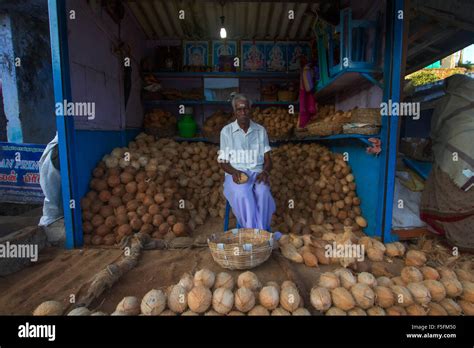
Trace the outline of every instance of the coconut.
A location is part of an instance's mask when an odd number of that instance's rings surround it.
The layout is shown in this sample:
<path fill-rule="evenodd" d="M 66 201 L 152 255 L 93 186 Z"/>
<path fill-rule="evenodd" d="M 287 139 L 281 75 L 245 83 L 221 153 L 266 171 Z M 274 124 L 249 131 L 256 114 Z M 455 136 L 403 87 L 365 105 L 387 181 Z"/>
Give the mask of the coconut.
<path fill-rule="evenodd" d="M 330 289 L 334 289 L 340 286 L 340 282 L 339 277 L 335 274 L 331 272 L 325 272 L 320 275 L 319 282 L 319 286 L 324 287 Z"/>
<path fill-rule="evenodd" d="M 349 316 L 367 316 L 367 312 L 362 309 L 358 307 L 356 307 L 347 312 L 348 317 Z"/>
<path fill-rule="evenodd" d="M 292 281 L 288 280 L 286 280 L 282 283 L 281 288 L 282 289 L 288 287 L 292 287 L 296 289 L 297 288 L 296 284 Z"/>
<path fill-rule="evenodd" d="M 212 300 L 212 294 L 210 290 L 204 286 L 200 285 L 194 287 L 188 294 L 188 305 L 191 311 L 198 313 L 203 313 L 207 311 L 211 304 Z"/>
<path fill-rule="evenodd" d="M 63 315 L 64 311 L 64 307 L 60 302 L 56 301 L 46 301 L 42 303 L 33 311 L 33 316 L 56 316 Z"/>
<path fill-rule="evenodd" d="M 166 296 L 162 290 L 157 290 L 153 289 L 146 293 L 142 299 L 140 307 L 141 309 L 141 313 L 145 315 L 159 315 L 166 307 Z"/>
<path fill-rule="evenodd" d="M 463 313 L 466 315 L 473 316 L 474 314 L 474 303 L 467 301 L 463 300 L 459 300 L 458 303 L 458 304 L 462 309 Z"/>
<path fill-rule="evenodd" d="M 270 281 L 266 283 L 265 286 L 271 286 L 275 287 L 278 291 L 279 293 L 280 291 L 280 287 L 278 283 L 274 281 Z M 295 286 L 292 286 L 296 288 L 296 284 Z"/>
<path fill-rule="evenodd" d="M 234 304 L 234 295 L 230 289 L 226 288 L 217 288 L 214 292 L 212 299 L 212 304 L 213 308 L 216 312 L 221 314 L 225 314 L 231 311 Z"/>
<path fill-rule="evenodd" d="M 420 268 L 420 270 L 425 280 L 438 280 L 440 279 L 440 275 L 436 269 L 428 266 L 424 266 Z"/>
<path fill-rule="evenodd" d="M 419 267 L 423 266 L 426 262 L 427 261 L 425 253 L 421 251 L 415 250 L 410 250 L 406 253 L 405 264 L 407 266 L 415 266 Z"/>
<path fill-rule="evenodd" d="M 386 314 L 385 310 L 383 308 L 376 306 L 375 306 L 368 309 L 367 310 L 367 315 L 370 316 L 385 316 Z"/>
<path fill-rule="evenodd" d="M 275 309 L 278 305 L 280 300 L 279 297 L 279 292 L 277 288 L 273 286 L 267 286 L 263 288 L 262 289 L 259 294 L 259 300 L 261 305 L 270 310 L 271 310 Z"/>
<path fill-rule="evenodd" d="M 94 312 L 89 315 L 93 316 L 108 316 L 108 314 L 104 312 L 100 311 L 96 311 L 98 312 Z"/>
<path fill-rule="evenodd" d="M 432 316 L 447 316 L 448 314 L 447 312 L 440 304 L 431 302 L 433 303 L 431 303 L 428 304 L 427 313 L 427 315 Z"/>
<path fill-rule="evenodd" d="M 440 281 L 442 283 L 446 290 L 446 295 L 453 298 L 461 295 L 463 291 L 462 284 L 455 278 L 446 278 L 442 277 Z"/>
<path fill-rule="evenodd" d="M 395 243 L 387 243 L 386 245 L 385 243 L 386 251 L 387 256 L 392 257 L 402 256 L 400 255 L 400 251 L 399 249 Z"/>
<path fill-rule="evenodd" d="M 383 276 L 392 277 L 393 275 L 390 270 L 389 271 L 388 264 L 385 262 L 372 262 L 371 272 L 374 276 L 378 277 Z"/>
<path fill-rule="evenodd" d="M 88 308 L 84 307 L 79 307 L 70 311 L 67 315 L 70 316 L 89 316 L 91 315 L 91 311 Z"/>
<path fill-rule="evenodd" d="M 330 263 L 331 261 L 329 257 L 327 256 L 324 248 L 317 247 L 314 249 L 314 253 L 318 260 L 318 264 L 325 265 L 331 264 Z"/>
<path fill-rule="evenodd" d="M 171 310 L 167 309 L 163 311 L 160 315 L 161 316 L 176 316 L 177 314 Z M 184 316 L 184 313 L 183 314 Z"/>
<path fill-rule="evenodd" d="M 417 282 L 419 283 L 408 283 L 407 287 L 411 293 L 416 303 L 423 305 L 424 305 L 428 304 L 431 300 L 431 296 L 429 290 L 424 286 L 422 282 Z"/>
<path fill-rule="evenodd" d="M 366 272 L 362 272 L 358 274 L 358 282 L 361 283 L 365 284 L 373 288 L 373 287 L 377 285 L 377 281 L 375 277 L 370 273 Z"/>
<path fill-rule="evenodd" d="M 278 307 L 271 312 L 271 316 L 291 316 L 292 314 L 281 307 Z"/>
<path fill-rule="evenodd" d="M 474 282 L 474 274 L 463 269 L 456 269 L 455 272 L 459 281 L 465 281 Z"/>
<path fill-rule="evenodd" d="M 249 317 L 250 316 L 269 316 L 270 314 L 268 310 L 264 307 L 260 305 L 258 305 L 248 312 Z"/>
<path fill-rule="evenodd" d="M 351 293 L 357 305 L 363 309 L 367 309 L 373 306 L 374 304 L 375 298 L 375 294 L 373 291 L 367 284 L 363 283 L 356 283 L 351 289 Z"/>
<path fill-rule="evenodd" d="M 127 315 L 138 315 L 140 312 L 140 303 L 138 299 L 136 297 L 132 296 L 128 296 L 123 298 L 121 302 L 117 305 L 116 310 L 116 311 L 124 313 Z"/>
<path fill-rule="evenodd" d="M 383 286 L 377 286 L 374 288 L 375 298 L 375 303 L 379 306 L 383 308 L 387 308 L 392 307 L 395 303 L 395 298 L 393 293 L 390 288 Z"/>
<path fill-rule="evenodd" d="M 340 268 L 334 271 L 334 273 L 339 277 L 340 281 L 340 283 L 344 288 L 349 289 L 354 285 L 358 282 L 357 281 L 355 277 L 350 270 L 349 270 L 345 268 Z"/>
<path fill-rule="evenodd" d="M 430 279 L 428 279 L 423 281 L 423 285 L 427 288 L 433 301 L 438 302 L 442 301 L 446 296 L 446 290 L 442 283 L 436 280 Z"/>
<path fill-rule="evenodd" d="M 228 313 L 227 316 L 245 316 L 245 314 L 239 311 L 232 311 Z"/>
<path fill-rule="evenodd" d="M 188 273 L 184 273 L 178 283 L 178 285 L 180 285 L 188 291 L 192 291 L 191 290 L 194 286 L 194 280 L 192 275 Z"/>
<path fill-rule="evenodd" d="M 397 277 L 393 277 L 391 280 L 394 285 L 405 286 L 406 286 L 406 284 L 403 279 L 399 276 Z"/>
<path fill-rule="evenodd" d="M 463 291 L 461 295 L 461 299 L 462 299 L 469 302 L 474 303 L 474 283 L 473 283 L 469 281 L 463 281 L 465 280 L 461 281 Z"/>
<path fill-rule="evenodd" d="M 128 314 L 124 312 L 115 310 L 112 314 L 111 312 L 111 316 L 127 316 Z"/>
<path fill-rule="evenodd" d="M 345 311 L 347 311 L 355 307 L 355 303 L 354 299 L 351 294 L 346 288 L 342 287 L 339 287 L 332 290 L 331 289 L 331 294 L 333 305 Z"/>
<path fill-rule="evenodd" d="M 168 301 L 167 301 L 169 309 L 177 313 L 181 313 L 185 312 L 188 306 L 188 292 L 185 287 L 184 287 L 178 283 L 177 285 L 173 286 L 168 296 Z"/>
<path fill-rule="evenodd" d="M 213 285 L 215 281 L 215 274 L 211 271 L 208 269 L 204 268 L 195 273 L 194 280 L 194 287 L 203 286 L 209 289 L 212 288 Z"/>
<path fill-rule="evenodd" d="M 461 315 L 462 311 L 462 309 L 453 299 L 449 298 L 446 298 L 439 302 L 439 304 L 447 311 L 448 315 L 457 316 Z"/>
<path fill-rule="evenodd" d="M 407 314 L 406 310 L 402 307 L 398 306 L 393 306 L 391 307 L 386 309 L 386 314 L 390 316 L 403 316 L 407 315 Z"/>
<path fill-rule="evenodd" d="M 390 287 L 390 289 L 394 292 L 396 304 L 400 306 L 405 307 L 412 305 L 414 302 L 413 298 L 410 291 L 405 287 L 397 285 L 395 285 Z"/>
<path fill-rule="evenodd" d="M 390 278 L 389 278 L 385 276 L 382 276 L 377 278 L 377 284 L 380 286 L 386 287 L 390 287 L 390 286 L 394 285 Z"/>
<path fill-rule="evenodd" d="M 298 308 L 300 304 L 301 300 L 301 298 L 297 289 L 292 287 L 287 286 L 289 287 L 282 288 L 280 295 L 280 305 L 286 310 L 290 312 L 292 312 Z"/>
<path fill-rule="evenodd" d="M 219 288 L 226 288 L 232 290 L 233 290 L 234 286 L 234 280 L 232 276 L 228 273 L 224 272 L 221 272 L 217 274 L 214 286 L 216 289 Z"/>
<path fill-rule="evenodd" d="M 310 296 L 310 300 L 313 307 L 319 311 L 324 311 L 328 310 L 331 306 L 332 304 L 331 295 L 328 289 L 324 287 L 313 287 L 311 290 Z"/>
<path fill-rule="evenodd" d="M 292 312 L 293 316 L 309 316 L 312 314 L 305 308 L 299 308 Z"/>
<path fill-rule="evenodd" d="M 441 278 L 448 278 L 457 279 L 457 277 L 456 273 L 452 270 L 446 267 L 439 267 L 438 270 L 439 273 Z"/>
<path fill-rule="evenodd" d="M 253 291 L 255 291 L 261 288 L 261 284 L 254 272 L 247 271 L 243 273 L 242 273 L 238 276 L 237 283 L 239 288 L 245 287 Z"/>
<path fill-rule="evenodd" d="M 422 274 L 416 267 L 412 266 L 405 266 L 401 271 L 401 277 L 406 284 L 413 282 L 420 282 L 424 279 Z"/>
<path fill-rule="evenodd" d="M 365 250 L 367 250 L 373 246 L 373 239 L 369 237 L 365 236 L 363 237 L 362 237 L 358 240 L 358 244 L 363 245 Z"/>
<path fill-rule="evenodd" d="M 336 307 L 332 307 L 327 311 L 326 311 L 325 315 L 328 316 L 346 316 L 347 314 L 346 312 Z"/>
<path fill-rule="evenodd" d="M 310 250 L 306 249 L 305 248 L 302 252 L 302 254 L 303 260 L 306 266 L 311 267 L 317 267 L 318 265 L 318 261 L 317 256 L 313 254 Z"/>
<path fill-rule="evenodd" d="M 406 307 L 407 314 L 410 316 L 424 316 L 427 314 L 425 308 L 418 304 L 413 304 L 411 305 Z"/>
<path fill-rule="evenodd" d="M 380 249 L 372 247 L 372 248 L 367 249 L 367 255 L 370 261 L 383 261 L 384 253 L 384 251 Z"/>
<path fill-rule="evenodd" d="M 212 310 L 210 310 L 203 315 L 205 316 L 223 316 L 223 314 L 222 314 L 211 309 Z"/>
<path fill-rule="evenodd" d="M 199 314 L 194 312 L 190 310 L 184 312 L 180 315 L 183 316 L 199 316 Z"/>
<path fill-rule="evenodd" d="M 243 288 L 239 288 L 235 293 L 235 307 L 240 311 L 245 313 L 249 311 L 254 307 L 255 303 L 255 296 L 253 292 L 249 289 L 244 287 Z"/>

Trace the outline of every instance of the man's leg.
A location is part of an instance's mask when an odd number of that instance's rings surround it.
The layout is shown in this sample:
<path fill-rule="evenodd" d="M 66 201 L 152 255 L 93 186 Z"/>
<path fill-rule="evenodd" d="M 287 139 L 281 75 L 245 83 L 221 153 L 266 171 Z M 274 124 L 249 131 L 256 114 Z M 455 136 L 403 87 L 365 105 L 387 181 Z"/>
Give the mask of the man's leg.
<path fill-rule="evenodd" d="M 247 183 L 241 184 L 237 184 L 233 182 L 232 176 L 226 174 L 224 184 L 224 195 L 232 208 L 233 212 L 242 228 L 256 228 L 256 223 L 255 219 L 256 211 L 256 204 L 252 188 L 255 181 L 255 175 L 249 175 L 249 179 Z"/>
<path fill-rule="evenodd" d="M 271 191 L 269 186 L 261 182 L 262 183 L 255 183 L 253 190 L 257 207 L 256 218 L 257 228 L 269 231 L 271 223 L 273 213 L 275 212 L 276 208 L 275 202 L 272 196 Z"/>

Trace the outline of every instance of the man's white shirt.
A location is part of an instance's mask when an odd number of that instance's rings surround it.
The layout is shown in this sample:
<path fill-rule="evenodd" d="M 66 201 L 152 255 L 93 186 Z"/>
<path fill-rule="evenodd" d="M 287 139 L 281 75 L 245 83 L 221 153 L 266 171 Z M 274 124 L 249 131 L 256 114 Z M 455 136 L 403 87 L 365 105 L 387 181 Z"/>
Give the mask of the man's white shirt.
<path fill-rule="evenodd" d="M 218 158 L 220 161 L 227 160 L 235 169 L 245 171 L 247 170 L 259 173 L 263 171 L 264 159 L 264 154 L 271 150 L 266 129 L 258 123 L 251 121 L 247 133 L 243 132 L 236 120 L 222 128 L 220 135 L 220 149 Z"/>

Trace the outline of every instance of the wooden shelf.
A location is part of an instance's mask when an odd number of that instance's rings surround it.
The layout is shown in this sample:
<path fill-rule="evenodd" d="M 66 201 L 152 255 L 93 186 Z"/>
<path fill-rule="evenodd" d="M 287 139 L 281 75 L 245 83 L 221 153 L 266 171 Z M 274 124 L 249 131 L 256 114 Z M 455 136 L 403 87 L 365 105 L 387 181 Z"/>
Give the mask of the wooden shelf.
<path fill-rule="evenodd" d="M 153 75 L 159 78 L 201 78 L 205 77 L 228 78 L 258 78 L 262 79 L 266 78 L 279 79 L 299 79 L 299 72 L 145 72 L 141 75 Z"/>
<path fill-rule="evenodd" d="M 360 88 L 371 83 L 379 83 L 369 75 L 365 73 L 357 72 L 342 72 L 337 76 L 331 79 L 329 83 L 328 83 L 317 91 L 315 95 L 316 100 L 320 100 L 325 99 L 336 94 L 336 93 L 347 92 L 354 90 L 354 88 Z"/>
<path fill-rule="evenodd" d="M 174 104 L 196 105 L 226 105 L 231 106 L 230 101 L 215 101 L 193 100 L 157 100 L 151 101 L 143 101 L 144 106 L 176 105 Z M 298 105 L 299 101 L 288 102 L 282 101 L 258 101 L 251 103 L 254 105 Z"/>

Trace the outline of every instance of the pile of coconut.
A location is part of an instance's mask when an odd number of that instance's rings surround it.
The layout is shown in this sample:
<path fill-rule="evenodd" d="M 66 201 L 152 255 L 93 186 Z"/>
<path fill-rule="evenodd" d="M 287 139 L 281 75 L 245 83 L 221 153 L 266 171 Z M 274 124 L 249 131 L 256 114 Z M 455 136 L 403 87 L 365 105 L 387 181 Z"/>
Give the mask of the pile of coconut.
<path fill-rule="evenodd" d="M 377 277 L 368 272 L 361 272 L 357 274 L 346 268 L 339 268 L 333 272 L 326 272 L 320 275 L 318 286 L 312 288 L 310 297 L 313 307 L 326 315 L 383 315 L 428 315 L 432 316 L 449 315 L 474 315 L 474 273 L 461 268 L 454 271 L 445 267 L 436 268 L 425 265 L 426 259 L 422 251 L 410 251 L 400 276 L 393 277 L 381 276 Z"/>
<path fill-rule="evenodd" d="M 135 296 L 127 296 L 120 301 L 112 315 L 158 315 L 162 316 L 171 315 L 227 315 L 231 316 L 244 315 L 254 316 L 285 315 L 310 315 L 309 311 L 303 307 L 303 301 L 295 284 L 290 281 L 285 281 L 280 285 L 274 281 L 262 285 L 255 273 L 249 271 L 239 274 L 236 283 L 234 279 L 229 273 L 223 272 L 216 274 L 205 268 L 196 272 L 193 276 L 187 273 L 182 276 L 178 283 L 165 289 L 153 289 L 144 295 L 141 301 Z M 63 306 L 58 301 L 48 301 L 43 303 L 34 311 L 33 315 L 61 315 L 65 312 Z M 79 307 L 71 311 L 66 315 L 108 315 L 102 312 L 92 312 L 85 307 Z"/>

